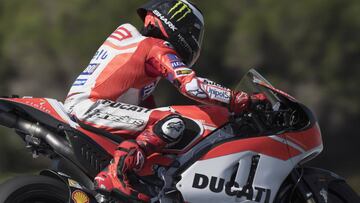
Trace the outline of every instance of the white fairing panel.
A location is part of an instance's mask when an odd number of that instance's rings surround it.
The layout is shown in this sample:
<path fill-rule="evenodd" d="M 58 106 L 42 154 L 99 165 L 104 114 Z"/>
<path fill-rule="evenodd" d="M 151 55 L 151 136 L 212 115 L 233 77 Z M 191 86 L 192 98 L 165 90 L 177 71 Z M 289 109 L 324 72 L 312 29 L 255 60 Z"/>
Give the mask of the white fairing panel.
<path fill-rule="evenodd" d="M 233 202 L 244 202 L 248 203 L 252 202 L 271 203 L 275 197 L 279 187 L 294 167 L 294 162 L 290 160 L 285 161 L 275 158 L 249 151 L 211 159 L 198 161 L 182 174 L 182 180 L 176 185 L 178 190 L 182 192 L 185 202 L 198 203 L 198 202 L 217 203 L 224 202 L 228 203 Z M 252 187 L 244 187 L 251 178 L 249 177 L 253 156 L 260 155 L 257 169 L 253 180 Z M 231 178 L 235 178 L 235 182 L 231 188 L 228 184 Z"/>
<path fill-rule="evenodd" d="M 49 103 L 59 115 L 62 119 L 68 123 L 71 127 L 76 128 L 78 127 L 78 124 L 76 122 L 72 121 L 65 109 L 64 105 L 63 103 L 58 101 L 54 99 L 46 99 Z"/>

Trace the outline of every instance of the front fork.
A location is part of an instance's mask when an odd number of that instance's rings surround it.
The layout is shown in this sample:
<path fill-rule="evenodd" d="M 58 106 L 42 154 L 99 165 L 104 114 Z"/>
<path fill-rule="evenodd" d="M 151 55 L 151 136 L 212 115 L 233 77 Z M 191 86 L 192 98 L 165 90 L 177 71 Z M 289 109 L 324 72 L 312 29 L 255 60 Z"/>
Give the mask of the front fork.
<path fill-rule="evenodd" d="M 290 198 L 291 200 L 291 196 L 294 195 L 295 192 L 297 192 L 300 197 L 307 203 L 316 203 L 313 192 L 310 189 L 303 178 L 303 174 L 304 172 L 303 168 L 300 168 L 293 170 L 291 174 L 290 173 L 290 178 L 294 184 L 294 186 L 291 191 L 291 195 Z"/>
<path fill-rule="evenodd" d="M 327 190 L 328 192 L 328 186 L 334 181 L 344 180 L 343 178 L 329 171 L 323 169 L 306 167 L 305 168 L 297 168 L 292 171 L 290 178 L 294 184 L 293 191 L 298 193 L 302 199 L 308 203 L 327 203 L 328 201 Z"/>

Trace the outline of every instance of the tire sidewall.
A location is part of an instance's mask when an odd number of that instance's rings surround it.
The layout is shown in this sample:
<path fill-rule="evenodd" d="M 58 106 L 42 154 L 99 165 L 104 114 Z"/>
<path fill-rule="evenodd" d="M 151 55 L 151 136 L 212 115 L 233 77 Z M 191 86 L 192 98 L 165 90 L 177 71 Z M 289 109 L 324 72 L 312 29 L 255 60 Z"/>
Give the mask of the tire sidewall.
<path fill-rule="evenodd" d="M 67 186 L 62 182 L 58 180 L 48 177 L 39 175 L 41 176 L 22 176 L 13 178 L 0 185 L 0 202 L 5 203 L 31 203 L 32 198 L 40 198 L 41 200 L 55 202 L 62 202 L 66 203 L 68 201 L 69 191 Z"/>

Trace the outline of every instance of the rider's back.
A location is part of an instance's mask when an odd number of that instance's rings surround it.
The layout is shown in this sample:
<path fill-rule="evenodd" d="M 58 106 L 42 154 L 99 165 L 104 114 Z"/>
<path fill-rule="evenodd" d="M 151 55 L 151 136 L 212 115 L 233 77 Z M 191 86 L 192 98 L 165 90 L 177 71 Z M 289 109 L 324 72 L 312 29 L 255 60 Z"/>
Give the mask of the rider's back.
<path fill-rule="evenodd" d="M 66 101 L 67 106 L 73 103 L 78 103 L 83 100 L 90 99 L 94 100 L 101 99 L 107 99 L 137 105 L 153 92 L 155 88 L 156 84 L 160 78 L 156 76 L 149 76 L 145 68 L 149 53 L 155 44 L 164 44 L 163 40 L 152 38 L 142 36 L 136 28 L 129 24 L 125 24 L 118 27 L 104 42 L 97 51 L 87 67 L 78 77 L 71 88 Z"/>

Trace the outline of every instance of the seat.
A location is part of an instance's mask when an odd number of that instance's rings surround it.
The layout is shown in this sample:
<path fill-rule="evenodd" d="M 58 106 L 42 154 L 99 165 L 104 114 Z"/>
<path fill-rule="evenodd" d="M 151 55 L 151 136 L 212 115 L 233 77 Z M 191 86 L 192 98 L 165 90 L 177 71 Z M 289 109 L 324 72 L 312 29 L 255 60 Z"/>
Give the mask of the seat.
<path fill-rule="evenodd" d="M 89 131 L 101 136 L 105 137 L 119 144 L 124 140 L 121 136 L 112 134 L 112 133 L 106 131 L 86 124 L 78 120 L 77 121 L 77 122 L 81 128 L 82 128 Z"/>

